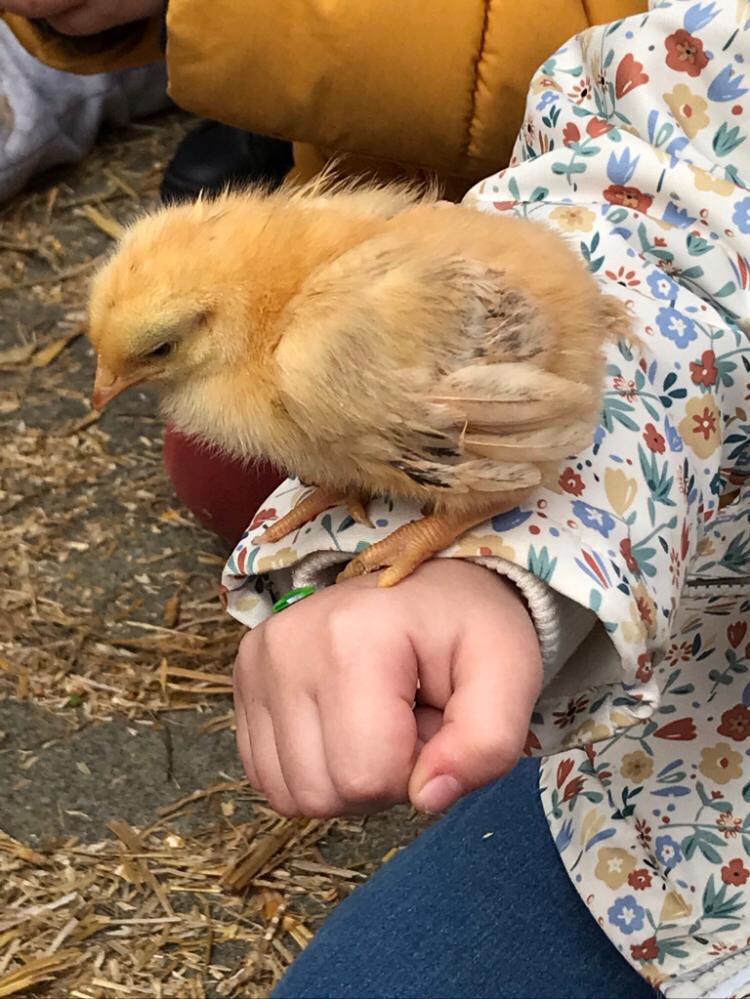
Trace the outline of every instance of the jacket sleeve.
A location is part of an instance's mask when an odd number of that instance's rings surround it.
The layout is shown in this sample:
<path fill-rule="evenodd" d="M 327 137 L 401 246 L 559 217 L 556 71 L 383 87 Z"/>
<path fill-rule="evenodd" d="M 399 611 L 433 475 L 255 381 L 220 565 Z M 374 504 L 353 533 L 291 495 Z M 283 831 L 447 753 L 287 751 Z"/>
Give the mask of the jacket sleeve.
<path fill-rule="evenodd" d="M 541 61 L 568 37 L 587 26 L 644 9 L 646 0 L 555 0 L 538 13 L 530 31 L 528 5 L 516 0 L 463 0 L 429 5 L 421 0 L 385 0 L 353 3 L 348 0 L 313 0 L 304 4 L 287 4 L 269 0 L 170 0 L 167 12 L 167 50 L 170 96 L 184 109 L 255 132 L 310 143 L 330 151 L 422 168 L 475 181 L 507 162 L 522 114 L 528 82 Z M 5 15 L 20 42 L 42 61 L 71 72 L 92 73 L 136 65 L 161 58 L 157 22 L 142 23 L 89 39 L 65 39 L 21 18 Z"/>
<path fill-rule="evenodd" d="M 504 559 L 597 616 L 597 626 L 542 698 L 533 716 L 528 749 L 542 753 L 606 738 L 649 717 L 660 704 L 662 686 L 669 683 L 672 624 L 684 591 L 715 575 L 738 579 L 750 575 L 749 489 L 750 429 L 747 410 L 750 341 L 738 318 L 750 315 L 750 198 L 744 178 L 750 177 L 750 151 L 732 130 L 732 101 L 744 82 L 735 72 L 736 23 L 728 7 L 658 6 L 644 19 L 587 31 L 549 58 L 532 84 L 526 119 L 509 169 L 482 182 L 468 197 L 478 211 L 518 213 L 563 232 L 609 292 L 628 303 L 638 343 L 608 343 L 602 415 L 592 446 L 563 465 L 556 486 L 538 492 L 527 504 L 473 530 L 443 556 Z M 273 589 L 275 571 L 324 550 L 342 559 L 419 514 L 417 510 L 377 501 L 371 510 L 373 531 L 352 523 L 340 510 L 322 515 L 315 528 L 262 550 L 252 545 L 250 532 L 229 561 L 223 580 L 231 613 L 252 625 L 270 609 L 262 574 Z M 715 59 L 697 58 L 694 66 L 711 69 L 702 82 L 691 63 L 691 97 L 685 97 L 679 39 L 691 28 L 696 52 L 713 51 Z M 286 510 L 300 489 L 290 482 L 278 490 L 258 519 L 272 519 Z M 647 28 L 652 44 L 633 56 L 632 28 Z M 686 128 L 675 129 L 673 106 Z"/>
<path fill-rule="evenodd" d="M 476 180 L 507 161 L 520 121 L 528 83 L 539 63 L 566 38 L 587 25 L 589 17 L 603 20 L 644 9 L 646 0 L 555 0 L 529 31 L 528 5 L 510 0 L 467 0 L 429 5 L 420 0 L 384 0 L 378 3 L 343 0 L 314 0 L 304 5 L 255 0 L 251 4 L 222 0 L 209 4 L 193 0 L 171 0 L 168 12 L 168 56 L 171 96 L 182 107 L 257 132 L 314 144 L 337 153 L 354 154 Z"/>

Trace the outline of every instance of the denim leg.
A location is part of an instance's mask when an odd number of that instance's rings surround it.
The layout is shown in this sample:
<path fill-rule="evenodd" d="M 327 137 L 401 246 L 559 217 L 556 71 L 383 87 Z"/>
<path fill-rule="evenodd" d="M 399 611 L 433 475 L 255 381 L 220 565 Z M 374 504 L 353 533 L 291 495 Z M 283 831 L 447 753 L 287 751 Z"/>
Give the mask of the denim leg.
<path fill-rule="evenodd" d="M 358 997 L 443 997 L 581 999 L 653 999 L 655 992 L 627 963 L 599 928 L 569 880 L 550 835 L 538 796 L 538 763 L 525 759 L 507 778 L 469 796 L 386 865 L 337 908 L 273 993 L 274 999 L 354 999 Z"/>

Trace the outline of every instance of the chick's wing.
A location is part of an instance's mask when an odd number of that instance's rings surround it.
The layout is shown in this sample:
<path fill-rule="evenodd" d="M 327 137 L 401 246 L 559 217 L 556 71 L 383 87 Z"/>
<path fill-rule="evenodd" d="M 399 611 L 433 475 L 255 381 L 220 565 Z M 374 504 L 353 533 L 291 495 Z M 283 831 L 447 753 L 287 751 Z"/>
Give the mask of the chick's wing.
<path fill-rule="evenodd" d="M 554 314 L 495 265 L 430 243 L 393 234 L 369 240 L 312 274 L 291 306 L 276 356 L 281 396 L 288 414 L 310 437 L 306 466 L 300 455 L 301 473 L 315 481 L 340 479 L 344 464 L 356 470 L 352 477 L 375 490 L 410 492 L 408 486 L 453 492 L 497 492 L 532 487 L 542 480 L 538 463 L 559 460 L 589 442 L 597 400 L 595 388 L 564 375 Z"/>

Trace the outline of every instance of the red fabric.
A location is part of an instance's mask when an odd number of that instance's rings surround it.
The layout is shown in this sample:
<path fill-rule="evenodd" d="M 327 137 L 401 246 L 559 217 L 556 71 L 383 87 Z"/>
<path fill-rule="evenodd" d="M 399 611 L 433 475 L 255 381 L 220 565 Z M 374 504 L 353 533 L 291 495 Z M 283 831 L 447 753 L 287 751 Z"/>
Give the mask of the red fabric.
<path fill-rule="evenodd" d="M 164 454 L 165 466 L 178 497 L 194 514 L 205 527 L 223 538 L 232 545 L 236 543 L 266 498 L 285 477 L 268 463 L 243 463 L 181 434 L 172 427 L 168 427 L 165 435 Z"/>

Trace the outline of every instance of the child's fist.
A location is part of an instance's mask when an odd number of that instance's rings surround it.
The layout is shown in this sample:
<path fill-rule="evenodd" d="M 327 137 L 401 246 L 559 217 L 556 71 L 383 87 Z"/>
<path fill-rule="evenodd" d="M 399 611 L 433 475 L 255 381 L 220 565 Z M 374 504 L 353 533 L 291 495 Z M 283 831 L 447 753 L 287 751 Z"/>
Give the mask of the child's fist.
<path fill-rule="evenodd" d="M 442 811 L 467 792 L 507 773 L 520 756 L 542 677 L 540 649 L 530 615 L 512 584 L 482 567 L 451 558 L 431 561 L 394 588 L 378 588 L 374 575 L 334 586 L 271 618 L 243 639 L 234 669 L 238 745 L 249 780 L 281 813 L 324 817 L 377 810 L 408 799 L 421 810 Z"/>

